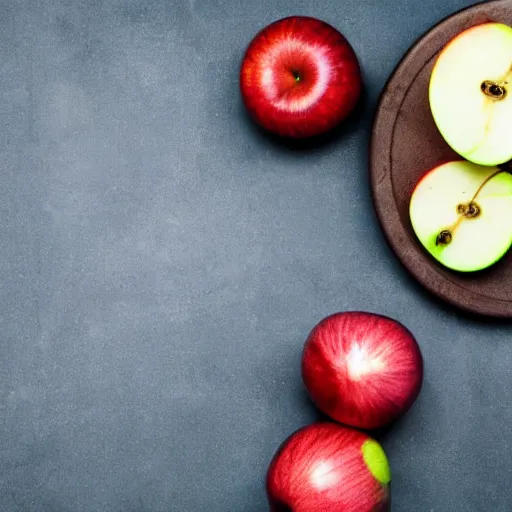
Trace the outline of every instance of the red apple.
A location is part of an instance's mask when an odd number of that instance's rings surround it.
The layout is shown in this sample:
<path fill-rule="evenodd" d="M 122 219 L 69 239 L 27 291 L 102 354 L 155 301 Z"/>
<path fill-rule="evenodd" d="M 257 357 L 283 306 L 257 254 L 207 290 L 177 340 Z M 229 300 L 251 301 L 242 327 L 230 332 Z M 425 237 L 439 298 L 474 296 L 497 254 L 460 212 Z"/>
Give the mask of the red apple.
<path fill-rule="evenodd" d="M 341 122 L 354 108 L 359 98 L 362 87 L 361 71 L 356 54 L 347 39 L 331 25 L 314 18 L 298 16 L 293 16 L 276 21 L 259 32 L 248 46 L 242 64 L 240 78 L 241 93 L 245 105 L 254 121 L 267 130 L 281 136 L 295 138 L 304 138 L 323 134 Z"/>
<path fill-rule="evenodd" d="M 390 510 L 390 485 L 391 475 L 387 458 L 381 446 L 367 435 L 353 429 L 330 423 L 317 423 L 299 430 L 286 440 L 274 456 L 267 472 L 267 493 L 271 512 L 386 512 Z"/>
<path fill-rule="evenodd" d="M 412 334 L 399 322 L 384 316 L 363 312 L 346 312 L 332 315 L 324 319 L 316 325 L 307 338 L 302 355 L 302 377 L 309 395 L 318 408 L 331 418 L 347 425 L 365 429 L 374 429 L 386 426 L 408 410 L 419 394 L 423 378 L 423 359 L 418 345 Z"/>

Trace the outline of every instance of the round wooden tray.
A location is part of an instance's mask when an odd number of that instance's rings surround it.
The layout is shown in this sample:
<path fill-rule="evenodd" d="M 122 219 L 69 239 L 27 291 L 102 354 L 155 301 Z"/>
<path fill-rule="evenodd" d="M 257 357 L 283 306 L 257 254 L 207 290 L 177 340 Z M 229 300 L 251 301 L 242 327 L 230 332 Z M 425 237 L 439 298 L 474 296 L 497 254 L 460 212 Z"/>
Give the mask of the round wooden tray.
<path fill-rule="evenodd" d="M 491 21 L 512 25 L 512 0 L 499 0 L 476 5 L 450 16 L 434 27 L 409 50 L 389 80 L 382 94 L 374 122 L 370 153 L 370 167 L 373 201 L 381 225 L 392 248 L 403 264 L 424 287 L 449 303 L 467 311 L 487 316 L 512 318 L 512 250 L 499 262 L 486 270 L 468 274 L 451 271 L 436 262 L 421 246 L 413 232 L 409 217 L 409 203 L 414 187 L 425 172 L 446 161 L 463 159 L 448 147 L 435 127 L 428 101 L 428 86 L 431 72 L 439 52 L 451 39 L 464 30 L 478 24 Z"/>

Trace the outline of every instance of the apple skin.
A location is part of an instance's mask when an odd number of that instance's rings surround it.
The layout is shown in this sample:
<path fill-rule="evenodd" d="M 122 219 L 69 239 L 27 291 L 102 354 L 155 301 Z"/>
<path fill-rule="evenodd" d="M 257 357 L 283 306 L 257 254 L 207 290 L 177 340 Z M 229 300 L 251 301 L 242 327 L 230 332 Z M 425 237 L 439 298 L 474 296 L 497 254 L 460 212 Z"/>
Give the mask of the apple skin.
<path fill-rule="evenodd" d="M 409 214 L 413 230 L 418 240 L 426 251 L 443 266 L 453 271 L 469 273 L 483 270 L 497 263 L 509 250 L 512 244 L 512 230 L 510 226 L 512 215 L 512 175 L 498 167 L 484 166 L 465 161 L 451 161 L 436 167 L 425 174 L 414 188 L 409 205 Z M 457 211 L 458 204 L 467 204 L 473 197 L 480 210 L 480 215 L 474 218 L 461 219 Z M 438 234 L 447 229 L 453 229 L 451 242 L 447 245 L 437 243 Z"/>
<path fill-rule="evenodd" d="M 385 427 L 407 412 L 419 395 L 423 379 L 423 358 L 415 338 L 402 324 L 390 318 L 372 313 L 355 311 L 337 313 L 323 319 L 313 329 L 306 340 L 302 356 L 302 378 L 309 395 L 316 406 L 333 420 L 355 427 L 369 430 Z"/>
<path fill-rule="evenodd" d="M 267 474 L 267 494 L 271 512 L 389 512 L 391 500 L 390 489 L 391 473 L 387 458 L 381 446 L 369 436 L 353 429 L 332 423 L 314 423 L 295 432 L 279 448 L 271 461 Z"/>
<path fill-rule="evenodd" d="M 443 49 L 436 60 L 429 83 L 429 104 L 436 125 L 443 138 L 454 151 L 467 160 L 477 164 L 491 166 L 500 165 L 512 159 L 512 145 L 510 141 L 510 125 L 512 118 L 512 27 L 500 23 L 488 22 L 466 29 L 450 41 Z M 499 100 L 483 92 L 482 85 L 487 81 L 505 84 L 508 94 Z"/>
<path fill-rule="evenodd" d="M 279 136 L 298 139 L 308 138 L 326 133 L 344 120 L 353 110 L 361 94 L 362 78 L 358 59 L 348 40 L 332 26 L 315 18 L 300 16 L 293 16 L 273 22 L 258 33 L 250 43 L 243 58 L 240 74 L 240 89 L 244 104 L 252 119 L 265 130 Z"/>

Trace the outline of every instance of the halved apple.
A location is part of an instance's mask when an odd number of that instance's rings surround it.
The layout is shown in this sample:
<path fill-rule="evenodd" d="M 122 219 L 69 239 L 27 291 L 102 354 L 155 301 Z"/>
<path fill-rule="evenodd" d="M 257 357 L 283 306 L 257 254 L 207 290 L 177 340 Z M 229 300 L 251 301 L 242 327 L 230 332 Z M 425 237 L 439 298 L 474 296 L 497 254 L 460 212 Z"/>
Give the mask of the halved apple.
<path fill-rule="evenodd" d="M 439 262 L 450 269 L 463 272 L 477 271 L 490 266 L 502 258 L 512 245 L 512 174 L 498 167 L 482 166 L 464 161 L 454 161 L 442 165 L 433 169 L 422 178 L 415 188 L 411 198 L 409 213 L 414 232 L 425 249 Z"/>
<path fill-rule="evenodd" d="M 429 85 L 429 99 L 431 111 L 436 124 L 445 141 L 459 154 L 468 160 L 477 164 L 493 166 L 502 164 L 512 159 L 512 27 L 498 23 L 485 23 L 466 30 L 450 42 L 441 52 L 434 66 Z"/>

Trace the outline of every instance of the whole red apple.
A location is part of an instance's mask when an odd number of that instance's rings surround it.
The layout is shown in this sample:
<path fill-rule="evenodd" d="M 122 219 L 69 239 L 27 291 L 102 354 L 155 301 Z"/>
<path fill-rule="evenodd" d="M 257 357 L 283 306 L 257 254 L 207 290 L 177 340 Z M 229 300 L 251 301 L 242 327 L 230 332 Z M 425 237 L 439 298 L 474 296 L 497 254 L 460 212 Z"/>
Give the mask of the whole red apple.
<path fill-rule="evenodd" d="M 386 512 L 390 510 L 390 488 L 391 474 L 387 458 L 382 448 L 375 440 L 356 430 L 331 423 L 316 423 L 297 431 L 286 440 L 273 457 L 267 473 L 267 494 L 271 512 Z"/>
<path fill-rule="evenodd" d="M 240 81 L 241 93 L 245 105 L 254 121 L 267 130 L 281 136 L 295 138 L 304 138 L 323 134 L 341 122 L 354 108 L 360 96 L 362 85 L 361 71 L 356 54 L 347 39 L 331 25 L 314 18 L 298 16 L 293 16 L 276 21 L 259 32 L 248 46 L 241 66 Z"/>
<path fill-rule="evenodd" d="M 306 340 L 302 357 L 302 377 L 309 395 L 318 408 L 331 418 L 344 424 L 365 429 L 379 428 L 387 425 L 407 411 L 420 393 L 423 377 L 423 359 L 418 345 L 414 337 L 402 324 L 385 316 L 363 312 L 346 312 L 335 314 L 323 319 L 313 329 Z"/>

